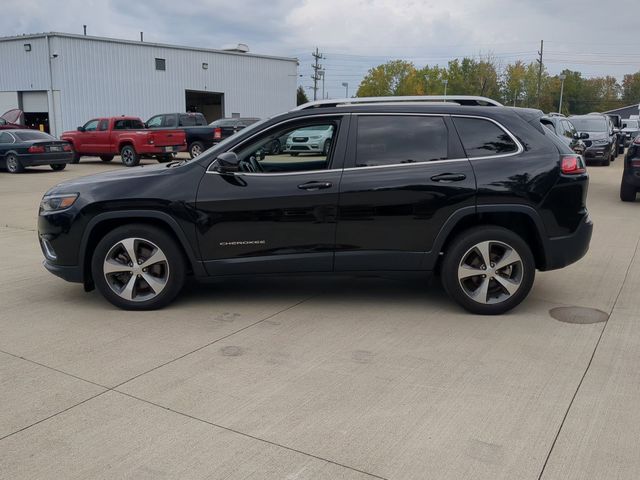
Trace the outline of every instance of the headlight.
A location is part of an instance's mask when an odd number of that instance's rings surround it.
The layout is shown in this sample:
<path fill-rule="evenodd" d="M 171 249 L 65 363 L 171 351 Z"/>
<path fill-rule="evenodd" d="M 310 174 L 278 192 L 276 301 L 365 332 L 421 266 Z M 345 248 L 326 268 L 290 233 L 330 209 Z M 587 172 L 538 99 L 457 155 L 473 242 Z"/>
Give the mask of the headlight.
<path fill-rule="evenodd" d="M 316 140 L 321 138 L 321 136 L 313 136 L 309 137 L 309 139 Z"/>
<path fill-rule="evenodd" d="M 596 139 L 598 140 L 594 140 L 593 143 L 595 145 L 605 145 L 609 143 L 607 139 Z"/>
<path fill-rule="evenodd" d="M 77 192 L 72 194 L 56 195 L 45 196 L 41 201 L 40 206 L 40 213 L 46 212 L 50 212 L 61 211 L 70 207 L 74 204 L 77 199 L 79 195 Z"/>

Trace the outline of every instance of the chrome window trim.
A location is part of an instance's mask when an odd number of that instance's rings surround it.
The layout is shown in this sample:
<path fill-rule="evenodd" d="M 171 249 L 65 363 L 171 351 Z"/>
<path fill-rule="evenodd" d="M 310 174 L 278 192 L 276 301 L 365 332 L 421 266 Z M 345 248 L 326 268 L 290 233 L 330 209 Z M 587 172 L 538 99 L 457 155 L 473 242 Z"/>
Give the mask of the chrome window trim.
<path fill-rule="evenodd" d="M 340 169 L 314 170 L 295 172 L 256 173 L 250 172 L 233 172 L 229 174 L 241 176 L 277 176 L 311 174 L 341 171 L 353 171 L 367 169 L 380 169 L 396 167 L 413 167 L 423 165 L 463 162 L 509 157 L 521 154 L 524 150 L 523 146 L 511 132 L 499 122 L 488 117 L 477 115 L 422 113 L 400 112 L 396 113 L 392 112 L 359 112 L 348 114 L 354 117 L 361 116 L 427 116 L 465 118 L 471 118 L 489 121 L 493 123 L 506 133 L 508 134 L 517 147 L 517 151 L 504 154 L 483 156 L 479 157 L 469 157 L 440 160 L 436 160 L 421 162 L 366 166 L 356 167 L 349 167 Z M 337 114 L 318 114 L 302 118 L 327 117 L 335 117 Z M 258 132 L 234 147 L 231 151 L 241 146 L 262 132 Z M 206 173 L 222 175 L 221 172 L 210 170 L 215 160 L 208 167 Z M 273 125 L 272 127 L 276 127 L 293 119 L 288 119 Z"/>
<path fill-rule="evenodd" d="M 270 129 L 275 128 L 283 124 L 298 120 L 305 119 L 313 118 L 332 117 L 344 117 L 350 115 L 349 113 L 339 113 L 337 112 L 333 114 L 314 114 L 302 117 L 296 117 L 283 120 L 267 128 Z M 262 130 L 255 133 L 249 137 L 233 147 L 232 149 L 228 150 L 233 152 L 257 136 L 263 133 L 266 130 Z M 207 168 L 206 173 L 220 173 L 218 172 L 209 172 L 216 160 L 214 159 Z M 265 173 L 259 175 L 275 175 L 273 174 Z M 237 173 L 246 173 L 244 172 L 234 172 Z M 322 171 L 329 171 L 327 170 L 319 170 Z"/>

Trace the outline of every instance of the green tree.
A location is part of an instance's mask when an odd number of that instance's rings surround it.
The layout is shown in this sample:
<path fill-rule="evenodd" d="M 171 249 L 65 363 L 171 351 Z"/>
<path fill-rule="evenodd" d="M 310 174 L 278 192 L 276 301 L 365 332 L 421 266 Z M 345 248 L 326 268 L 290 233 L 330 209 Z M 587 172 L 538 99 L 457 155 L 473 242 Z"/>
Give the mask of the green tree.
<path fill-rule="evenodd" d="M 637 73 L 624 75 L 622 86 L 622 98 L 626 106 L 627 105 L 636 104 L 640 104 L 640 70 Z"/>
<path fill-rule="evenodd" d="M 309 100 L 304 90 L 303 86 L 299 85 L 296 91 L 297 100 L 297 104 L 298 106 L 303 104 L 309 102 Z"/>
<path fill-rule="evenodd" d="M 416 94 L 420 87 L 420 81 L 415 67 L 413 63 L 400 60 L 394 60 L 370 69 L 367 74 L 363 79 L 356 94 L 357 97 L 378 96 L 409 95 Z"/>

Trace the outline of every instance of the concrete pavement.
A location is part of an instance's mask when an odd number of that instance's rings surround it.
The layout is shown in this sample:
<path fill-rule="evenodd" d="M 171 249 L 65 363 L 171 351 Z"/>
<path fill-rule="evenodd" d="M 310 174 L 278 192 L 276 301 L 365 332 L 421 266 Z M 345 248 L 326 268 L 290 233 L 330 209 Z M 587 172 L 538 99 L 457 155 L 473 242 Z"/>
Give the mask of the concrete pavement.
<path fill-rule="evenodd" d="M 133 313 L 116 310 L 95 292 L 88 293 L 43 271 L 35 233 L 37 205 L 44 190 L 63 179 L 121 167 L 87 160 L 60 173 L 43 169 L 20 175 L 0 174 L 0 276 L 3 291 L 0 301 L 0 478 L 240 478 L 539 479 L 635 478 L 640 470 L 637 442 L 640 435 L 638 362 L 640 358 L 640 257 L 638 253 L 640 202 L 626 205 L 618 200 L 621 157 L 608 168 L 592 167 L 588 205 L 596 226 L 590 252 L 582 261 L 563 270 L 539 274 L 529 299 L 513 312 L 499 317 L 479 317 L 462 312 L 437 286 L 429 288 L 414 279 L 338 278 L 237 279 L 204 285 L 189 284 L 177 302 L 160 312 Z M 606 323 L 583 324 L 561 323 L 547 313 L 556 306 L 594 307 L 612 315 Z"/>

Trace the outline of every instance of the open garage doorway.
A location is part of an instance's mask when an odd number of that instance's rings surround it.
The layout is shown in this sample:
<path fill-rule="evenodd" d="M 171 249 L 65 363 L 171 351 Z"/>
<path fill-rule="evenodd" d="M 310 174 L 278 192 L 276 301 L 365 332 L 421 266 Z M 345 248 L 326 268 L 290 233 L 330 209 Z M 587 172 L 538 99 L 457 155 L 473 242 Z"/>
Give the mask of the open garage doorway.
<path fill-rule="evenodd" d="M 209 123 L 210 123 L 224 116 L 223 104 L 223 93 L 186 90 L 185 93 L 186 112 L 199 112 L 203 114 Z"/>

